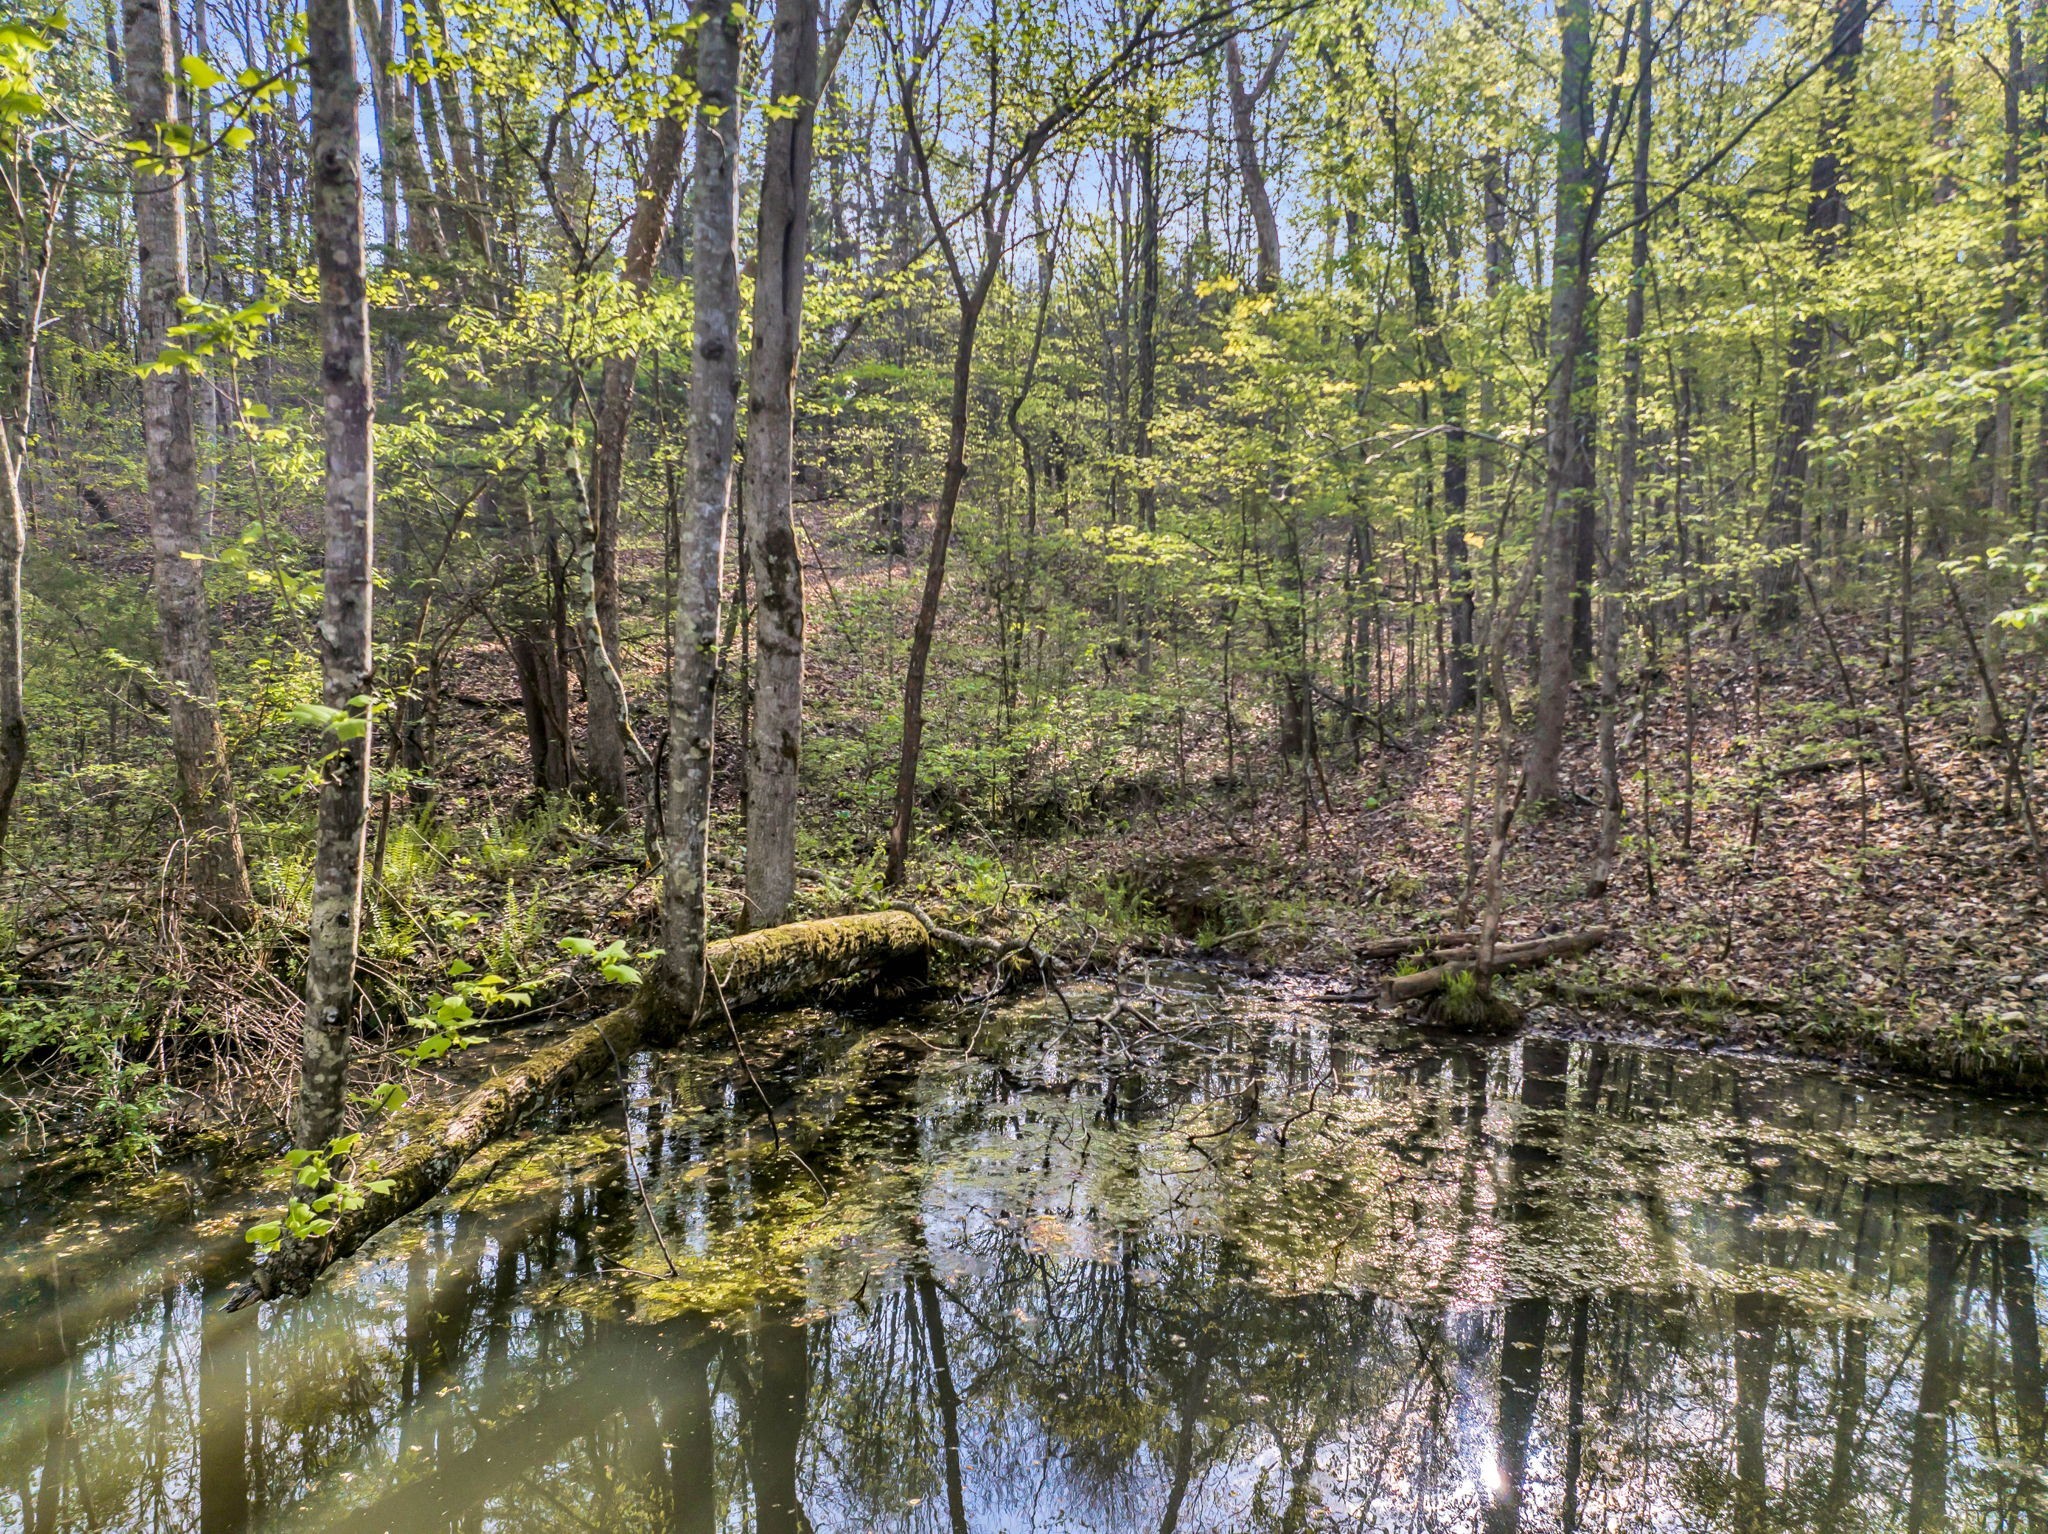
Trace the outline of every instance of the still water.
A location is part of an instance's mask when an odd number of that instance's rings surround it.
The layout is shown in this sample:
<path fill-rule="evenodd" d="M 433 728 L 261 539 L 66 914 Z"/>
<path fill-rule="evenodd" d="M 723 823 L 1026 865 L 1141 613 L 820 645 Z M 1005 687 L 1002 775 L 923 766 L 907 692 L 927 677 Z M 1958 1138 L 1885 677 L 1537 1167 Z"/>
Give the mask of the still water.
<path fill-rule="evenodd" d="M 612 1102 L 513 1144 L 294 1302 L 229 1317 L 218 1303 L 242 1267 L 245 1206 L 205 1207 L 155 1233 L 56 1229 L 47 1210 L 15 1208 L 0 1257 L 0 1530 L 91 1530 L 1304 1531 L 2035 1529 L 2048 1526 L 2037 1255 L 2048 1184 L 2048 1119 L 2014 1105 L 1761 1062 L 1539 1037 L 1482 1046 L 1390 1033 L 1357 1015 L 1268 995 L 1160 987 L 1135 1014 L 1101 991 L 982 1017 L 926 1011 L 881 1034 L 814 1017 L 753 1085 L 712 1056 L 643 1055 Z"/>

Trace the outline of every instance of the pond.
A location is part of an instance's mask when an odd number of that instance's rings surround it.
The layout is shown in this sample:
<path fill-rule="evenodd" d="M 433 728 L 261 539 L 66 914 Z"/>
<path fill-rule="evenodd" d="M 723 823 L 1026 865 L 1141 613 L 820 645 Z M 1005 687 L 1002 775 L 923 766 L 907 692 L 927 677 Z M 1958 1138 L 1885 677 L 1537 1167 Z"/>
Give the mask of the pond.
<path fill-rule="evenodd" d="M 1347 1009 L 1170 975 L 1121 1012 L 1103 988 L 983 1013 L 943 1007 L 859 1025 L 815 1015 L 751 1080 L 727 1058 L 683 1053 L 639 1056 L 611 1100 L 512 1143 L 294 1302 L 228 1316 L 219 1302 L 243 1266 L 244 1205 L 206 1206 L 165 1229 L 95 1239 L 17 1206 L 0 1260 L 0 1527 L 8 1530 L 973 1531 L 2034 1529 L 2048 1522 L 2037 1266 L 2048 1180 L 2048 1119 L 2019 1105 L 1765 1061 L 1534 1035 L 1484 1045 L 1400 1032 Z"/>

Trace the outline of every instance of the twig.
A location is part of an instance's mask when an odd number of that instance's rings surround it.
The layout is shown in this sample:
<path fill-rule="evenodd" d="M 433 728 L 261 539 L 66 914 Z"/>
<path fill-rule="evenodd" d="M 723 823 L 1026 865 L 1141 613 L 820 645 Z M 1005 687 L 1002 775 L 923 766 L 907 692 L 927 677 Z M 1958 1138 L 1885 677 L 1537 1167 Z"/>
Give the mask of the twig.
<path fill-rule="evenodd" d="M 630 1115 L 631 1105 L 622 1061 L 608 1034 L 603 1034 L 604 1040 L 614 1063 L 620 1090 L 626 1148 L 626 1163 L 636 1191 L 671 1277 L 680 1276 L 648 1197 L 637 1163 L 633 1142 Z"/>
<path fill-rule="evenodd" d="M 822 1197 L 829 1201 L 831 1194 L 822 1179 L 793 1147 L 785 1145 L 780 1133 L 775 1106 L 766 1093 L 751 1064 L 725 997 L 721 980 L 707 959 L 704 970 L 711 981 L 743 1071 L 752 1085 L 766 1112 L 773 1143 L 777 1151 L 788 1154 L 805 1172 L 817 1186 Z"/>

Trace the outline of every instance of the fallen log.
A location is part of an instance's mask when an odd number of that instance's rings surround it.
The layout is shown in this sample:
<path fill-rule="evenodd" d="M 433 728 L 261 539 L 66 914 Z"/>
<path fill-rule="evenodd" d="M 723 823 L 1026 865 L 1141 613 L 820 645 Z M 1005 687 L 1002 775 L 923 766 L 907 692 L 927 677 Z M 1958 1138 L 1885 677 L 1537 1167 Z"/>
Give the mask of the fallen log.
<path fill-rule="evenodd" d="M 1600 927 L 1499 946 L 1485 972 L 1492 974 L 1527 967 L 1557 958 L 1587 952 L 1603 943 L 1610 934 L 1610 928 Z M 1383 986 L 1382 999 L 1391 1004 L 1416 999 L 1442 989 L 1455 974 L 1478 969 L 1476 950 L 1465 950 L 1471 957 L 1449 959 L 1419 973 L 1391 977 Z"/>
<path fill-rule="evenodd" d="M 923 924 L 907 912 L 887 911 L 782 925 L 722 940 L 708 945 L 705 958 L 713 980 L 697 1018 L 679 1019 L 663 1002 L 655 986 L 643 986 L 630 1003 L 572 1031 L 471 1090 L 444 1119 L 397 1146 L 366 1151 L 387 1191 L 368 1193 L 361 1207 L 336 1214 L 333 1229 L 317 1241 L 289 1242 L 265 1261 L 228 1307 L 305 1292 L 323 1269 L 359 1248 L 373 1233 L 431 1199 L 481 1148 L 510 1131 L 528 1114 L 641 1048 L 671 1043 L 702 1021 L 723 1024 L 725 1013 L 765 1004 L 785 1004 L 837 988 L 921 975 L 933 947 Z"/>
<path fill-rule="evenodd" d="M 1437 948 L 1444 945 L 1468 944 L 1476 942 L 1480 935 L 1477 929 L 1462 929 L 1435 933 L 1411 933 L 1368 940 L 1356 946 L 1355 955 L 1360 961 L 1380 961 L 1402 958 L 1413 952 Z"/>
<path fill-rule="evenodd" d="M 1495 969 L 1503 968 L 1503 962 L 1533 951 L 1539 958 L 1552 956 L 1541 951 L 1545 945 L 1558 942 L 1557 935 L 1530 939 L 1497 941 L 1495 949 Z M 1474 963 L 1480 955 L 1475 933 L 1472 940 L 1427 950 L 1423 956 L 1432 967 L 1461 962 Z M 1567 938 L 1578 938 L 1582 933 L 1558 935 Z"/>

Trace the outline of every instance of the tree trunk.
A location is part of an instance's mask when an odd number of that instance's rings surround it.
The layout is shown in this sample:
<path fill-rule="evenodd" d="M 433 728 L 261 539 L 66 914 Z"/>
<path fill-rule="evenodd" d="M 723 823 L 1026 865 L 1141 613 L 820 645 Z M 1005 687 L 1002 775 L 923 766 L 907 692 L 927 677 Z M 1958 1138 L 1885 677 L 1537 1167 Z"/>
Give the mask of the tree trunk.
<path fill-rule="evenodd" d="M 1225 46 L 1225 73 L 1239 173 L 1257 244 L 1256 289 L 1261 292 L 1273 292 L 1280 279 L 1281 259 L 1277 222 L 1258 152 L 1256 112 L 1261 101 L 1270 90 L 1289 46 L 1289 36 L 1283 32 L 1275 42 L 1274 50 L 1256 82 L 1247 89 L 1238 37 L 1231 36 Z"/>
<path fill-rule="evenodd" d="M 1764 542 L 1769 558 L 1759 577 L 1760 612 L 1767 626 L 1780 627 L 1798 613 L 1797 557 L 1805 532 L 1804 510 L 1810 439 L 1818 414 L 1818 370 L 1827 326 L 1822 295 L 1826 272 L 1847 236 L 1850 212 L 1842 180 L 1844 142 L 1851 115 L 1869 0 L 1837 0 L 1820 108 L 1817 150 L 1809 173 L 1806 236 L 1813 267 L 1806 285 L 1806 303 L 1792 322 L 1773 457 L 1770 493 L 1764 516 Z"/>
<path fill-rule="evenodd" d="M 361 880 L 372 720 L 364 701 L 371 692 L 372 555 L 374 527 L 373 414 L 358 116 L 359 97 L 349 0 L 308 0 L 307 58 L 312 100 L 310 218 L 319 276 L 325 433 L 325 535 L 323 612 L 319 627 L 323 704 L 346 715 L 346 728 L 324 731 L 308 959 L 300 1090 L 294 1129 L 299 1146 L 319 1146 L 339 1132 L 345 1108 L 348 1039 L 355 1012 L 354 970 L 359 932 Z"/>
<path fill-rule="evenodd" d="M 2026 57 L 2018 0 L 2006 0 L 2007 59 L 2002 83 L 2004 140 L 2001 173 L 2002 201 L 1999 335 L 2004 338 L 2016 337 L 2021 277 L 2021 230 L 2022 200 L 2020 192 L 2022 93 L 2025 81 Z M 1991 451 L 1991 509 L 2001 535 L 2009 522 L 2016 471 L 2015 403 L 2011 386 L 2001 381 L 1995 402 Z"/>
<path fill-rule="evenodd" d="M 689 487 L 675 533 L 677 585 L 669 695 L 669 740 L 665 792 L 662 974 L 675 1010 L 693 1016 L 702 994 L 707 931 L 706 866 L 724 547 L 731 497 L 735 439 L 739 292 L 736 235 L 737 214 L 739 29 L 729 6 L 714 0 L 699 0 L 693 236 L 694 339 L 688 435 Z"/>
<path fill-rule="evenodd" d="M 143 157 L 132 170 L 138 249 L 138 352 L 146 370 L 142 382 L 144 440 L 154 558 L 153 579 L 173 750 L 180 778 L 180 813 L 196 901 L 211 919 L 236 928 L 248 926 L 254 907 L 234 805 L 225 742 L 219 723 L 204 575 L 208 542 L 199 488 L 191 371 L 183 365 L 162 365 L 158 356 L 175 343 L 168 330 L 184 321 L 179 306 L 188 291 L 183 166 L 150 165 Z M 162 130 L 175 124 L 174 49 L 161 0 L 124 0 L 124 81 L 132 138 L 162 153 Z"/>
<path fill-rule="evenodd" d="M 746 558 L 758 600 L 753 705 L 746 763 L 745 925 L 770 927 L 784 920 L 794 891 L 805 623 L 803 576 L 795 535 L 792 474 L 795 377 L 799 365 L 816 103 L 820 91 L 818 0 L 776 0 L 771 98 L 799 103 L 792 114 L 768 122 L 760 194 L 745 460 Z"/>
<path fill-rule="evenodd" d="M 1466 539 L 1468 499 L 1468 451 L 1465 424 L 1465 393 L 1445 340 L 1423 236 L 1418 197 L 1406 145 L 1393 102 L 1382 99 L 1379 113 L 1391 147 L 1393 177 L 1415 317 L 1427 369 L 1444 413 L 1444 535 L 1449 597 L 1448 709 L 1455 714 L 1472 706 L 1474 699 L 1474 602 Z"/>
<path fill-rule="evenodd" d="M 952 525 L 966 471 L 965 461 L 974 345 L 986 294 L 985 282 L 961 307 L 956 341 L 949 412 L 950 430 L 939 504 L 934 516 L 926 575 L 915 622 L 906 671 L 902 736 L 892 818 L 886 853 L 885 884 L 893 888 L 903 883 L 914 826 L 917 766 L 921 749 L 926 676 L 943 586 Z"/>
<path fill-rule="evenodd" d="M 416 255 L 437 256 L 445 251 L 445 242 L 421 156 L 411 97 L 411 81 L 399 73 L 395 61 L 392 7 L 402 0 L 361 0 L 360 28 L 369 48 L 381 150 L 388 159 L 387 177 L 394 174 L 405 210 L 405 240 Z M 397 246 L 397 230 L 386 229 L 387 246 Z"/>
<path fill-rule="evenodd" d="M 520 631 L 508 635 L 508 648 L 515 667 L 527 735 L 531 771 L 536 792 L 542 795 L 565 793 L 571 788 L 572 773 L 561 715 L 566 696 L 549 636 Z"/>
<path fill-rule="evenodd" d="M 459 220 L 465 228 L 472 250 L 489 261 L 492 256 L 486 197 L 477 150 L 466 115 L 456 71 L 448 66 L 455 50 L 441 0 L 424 0 L 425 16 L 439 64 L 421 90 L 428 96 L 438 91 L 453 170 L 453 194 Z"/>
<path fill-rule="evenodd" d="M 1575 956 L 1602 945 L 1611 933 L 1607 927 L 1595 927 L 1579 932 L 1495 946 L 1490 959 L 1481 960 L 1481 946 L 1447 950 L 1445 961 L 1425 971 L 1390 978 L 1383 987 L 1382 998 L 1389 1003 L 1406 1002 L 1442 989 L 1453 975 L 1477 968 L 1484 976 L 1546 963 L 1555 958 Z"/>
<path fill-rule="evenodd" d="M 610 356 L 605 361 L 596 421 L 591 492 L 593 505 L 592 586 L 601 653 L 586 653 L 586 673 L 617 666 L 619 607 L 617 552 L 625 451 L 637 382 L 638 350 L 634 348 Z M 651 282 L 682 164 L 687 131 L 681 119 L 669 116 L 657 123 L 648 143 L 646 168 L 630 222 L 620 279 L 642 298 Z M 626 720 L 609 687 L 589 690 L 587 773 L 602 812 L 613 817 L 626 805 Z"/>
<path fill-rule="evenodd" d="M 1574 426 L 1584 381 L 1581 367 L 1592 251 L 1589 224 L 1592 213 L 1593 170 L 1590 158 L 1592 42 L 1590 0 L 1560 0 L 1561 64 L 1556 208 L 1549 321 L 1550 362 L 1546 442 L 1546 502 L 1541 543 L 1543 584 L 1539 618 L 1538 697 L 1527 755 L 1526 797 L 1539 804 L 1559 798 L 1562 743 L 1572 681 L 1571 636 L 1575 554 L 1579 438 Z"/>
<path fill-rule="evenodd" d="M 23 601 L 22 572 L 26 525 L 20 493 L 20 470 L 11 427 L 0 419 L 0 543 L 0 860 L 3 864 L 12 806 L 27 759 L 28 735 L 24 704 Z"/>
<path fill-rule="evenodd" d="M 1638 489 L 1646 289 L 1650 279 L 1649 194 L 1654 72 L 1654 0 L 1642 0 L 1637 22 L 1637 72 L 1631 192 L 1632 239 L 1622 362 L 1622 401 L 1618 432 L 1618 490 L 1601 605 L 1600 650 L 1602 816 L 1594 869 L 1588 894 L 1605 899 L 1617 859 L 1623 808 L 1619 753 L 1616 739 L 1621 635 L 1626 618 L 1625 589 L 1630 578 L 1632 522 Z"/>
<path fill-rule="evenodd" d="M 1572 572 L 1570 649 L 1572 676 L 1583 677 L 1590 671 L 1593 657 L 1593 595 L 1600 502 L 1596 487 L 1596 448 L 1601 417 L 1599 399 L 1600 335 L 1597 319 L 1589 313 L 1585 318 L 1577 358 L 1577 380 L 1571 424 L 1571 466 L 1566 500 L 1571 509 Z M 1588 284 L 1592 280 L 1588 261 Z"/>

